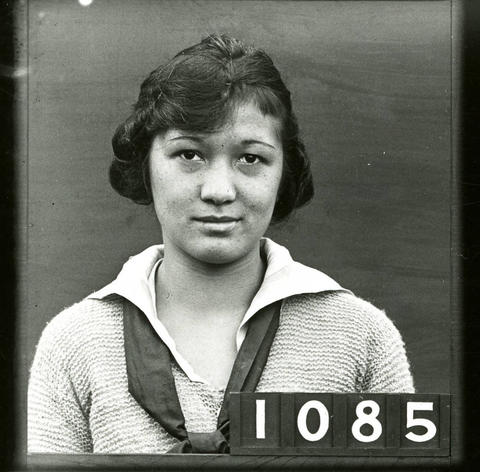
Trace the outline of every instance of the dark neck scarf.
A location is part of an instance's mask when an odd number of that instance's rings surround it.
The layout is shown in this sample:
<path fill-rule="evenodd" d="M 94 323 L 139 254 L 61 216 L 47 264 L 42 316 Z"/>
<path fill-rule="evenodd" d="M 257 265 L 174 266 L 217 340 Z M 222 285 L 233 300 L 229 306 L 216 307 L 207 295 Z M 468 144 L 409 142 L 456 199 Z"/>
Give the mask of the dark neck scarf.
<path fill-rule="evenodd" d="M 167 452 L 169 453 L 229 453 L 229 406 L 230 392 L 254 392 L 264 368 L 279 322 L 280 300 L 260 310 L 249 322 L 247 334 L 236 357 L 226 389 L 217 424 L 217 430 L 210 433 L 200 433 L 186 432 L 185 420 L 179 401 L 171 368 L 171 352 L 154 330 L 147 318 L 134 304 L 125 299 L 123 313 L 125 350 L 129 392 L 142 407 L 170 434 L 181 441 Z"/>

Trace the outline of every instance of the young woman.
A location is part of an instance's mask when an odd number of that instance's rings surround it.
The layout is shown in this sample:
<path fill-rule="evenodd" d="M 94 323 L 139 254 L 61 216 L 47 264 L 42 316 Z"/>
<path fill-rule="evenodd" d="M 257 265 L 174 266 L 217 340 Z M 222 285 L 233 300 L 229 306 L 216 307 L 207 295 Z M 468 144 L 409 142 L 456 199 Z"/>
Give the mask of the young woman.
<path fill-rule="evenodd" d="M 229 37 L 213 35 L 176 55 L 171 61 L 152 72 L 144 82 L 132 115 L 118 128 L 113 138 L 114 159 L 110 171 L 111 184 L 120 194 L 142 204 L 153 204 L 162 231 L 163 245 L 154 246 L 129 259 L 115 281 L 55 317 L 45 329 L 37 349 L 29 384 L 28 452 L 105 453 L 228 452 L 228 404 L 230 391 L 319 392 L 413 392 L 413 384 L 401 336 L 384 313 L 357 297 L 323 273 L 293 261 L 286 248 L 262 237 L 272 221 L 280 221 L 312 198 L 313 190 L 309 162 L 299 135 L 289 92 L 268 55 Z"/>

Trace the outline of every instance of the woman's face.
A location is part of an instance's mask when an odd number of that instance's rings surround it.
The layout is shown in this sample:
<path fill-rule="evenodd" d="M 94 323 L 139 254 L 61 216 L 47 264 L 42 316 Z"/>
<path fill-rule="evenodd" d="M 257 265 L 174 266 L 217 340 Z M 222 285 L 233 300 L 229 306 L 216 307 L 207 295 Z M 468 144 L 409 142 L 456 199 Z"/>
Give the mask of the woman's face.
<path fill-rule="evenodd" d="M 279 120 L 271 116 L 262 114 L 254 103 L 246 103 L 239 106 L 225 126 L 215 133 L 199 133 L 170 129 L 153 140 L 149 158 L 149 170 L 155 211 L 161 225 L 166 251 L 176 251 L 202 262 L 220 264 L 236 262 L 258 250 L 260 239 L 268 228 L 272 215 L 282 175 L 283 159 Z"/>

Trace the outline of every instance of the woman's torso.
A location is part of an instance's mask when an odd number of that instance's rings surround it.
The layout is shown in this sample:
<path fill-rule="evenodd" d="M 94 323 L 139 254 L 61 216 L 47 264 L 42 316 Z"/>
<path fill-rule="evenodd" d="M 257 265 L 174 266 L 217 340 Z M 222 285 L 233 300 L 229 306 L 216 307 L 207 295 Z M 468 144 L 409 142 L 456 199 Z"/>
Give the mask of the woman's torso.
<path fill-rule="evenodd" d="M 397 331 L 383 313 L 351 294 L 339 291 L 289 297 L 282 305 L 279 326 L 264 370 L 256 391 L 299 392 L 412 391 L 411 377 L 407 365 L 396 372 L 382 365 L 385 354 L 382 349 L 402 351 L 403 345 Z M 56 343 L 56 349 L 51 348 L 51 355 L 62 351 L 61 372 L 68 371 L 69 381 L 61 385 L 65 395 L 74 394 L 84 419 L 78 426 L 78 433 L 72 440 L 86 452 L 111 453 L 160 453 L 166 451 L 178 441 L 170 435 L 142 409 L 129 393 L 123 342 L 122 304 L 120 299 L 107 301 L 88 300 L 75 305 L 61 314 L 51 323 L 47 335 Z M 206 432 L 215 430 L 218 413 L 222 403 L 224 392 L 204 383 L 192 381 L 172 360 L 172 370 L 179 399 L 185 419 L 187 432 Z M 36 398 L 34 381 L 30 390 L 29 406 L 33 409 L 44 399 Z M 28 448 L 40 452 L 42 444 L 34 444 Z M 39 427 L 47 427 L 44 422 L 38 422 Z M 38 430 L 32 437 L 42 437 Z M 58 346 L 59 339 L 63 346 Z"/>

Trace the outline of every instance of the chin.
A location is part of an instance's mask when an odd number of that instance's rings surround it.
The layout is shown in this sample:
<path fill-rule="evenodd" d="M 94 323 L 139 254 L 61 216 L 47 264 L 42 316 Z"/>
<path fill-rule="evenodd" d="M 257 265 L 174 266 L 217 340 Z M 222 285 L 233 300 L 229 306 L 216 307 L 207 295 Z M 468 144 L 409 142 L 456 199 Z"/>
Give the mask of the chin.
<path fill-rule="evenodd" d="M 199 245 L 193 253 L 194 257 L 198 260 L 205 263 L 210 264 L 220 265 L 233 263 L 245 257 L 253 248 L 249 250 L 248 248 L 238 245 L 231 241 L 215 241 L 205 244 Z"/>

